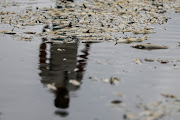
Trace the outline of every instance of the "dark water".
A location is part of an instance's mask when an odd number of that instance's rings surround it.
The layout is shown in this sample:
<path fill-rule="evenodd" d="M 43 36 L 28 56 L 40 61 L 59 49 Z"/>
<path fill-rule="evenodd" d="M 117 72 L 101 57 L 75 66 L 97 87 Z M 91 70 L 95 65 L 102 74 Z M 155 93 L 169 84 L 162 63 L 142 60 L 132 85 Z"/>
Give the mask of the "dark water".
<path fill-rule="evenodd" d="M 160 93 L 171 93 L 180 96 L 179 90 L 180 80 L 180 63 L 173 62 L 173 63 L 162 64 L 156 61 L 154 62 L 147 62 L 143 61 L 141 65 L 134 63 L 134 59 L 137 58 L 143 59 L 147 57 L 148 58 L 168 60 L 180 60 L 179 52 L 180 50 L 179 44 L 180 40 L 180 14 L 173 14 L 169 16 L 172 18 L 166 25 L 158 25 L 156 29 L 157 33 L 149 35 L 148 41 L 144 41 L 144 43 L 149 42 L 169 46 L 169 49 L 165 50 L 157 50 L 151 51 L 134 49 L 129 46 L 137 43 L 129 44 L 117 44 L 109 42 L 105 42 L 96 44 L 81 43 L 77 44 L 48 44 L 44 42 L 45 38 L 35 38 L 30 42 L 18 40 L 12 36 L 0 34 L 0 77 L 0 118 L 3 120 L 57 120 L 61 119 L 68 120 L 107 120 L 111 119 L 115 120 L 119 119 L 123 119 L 123 114 L 129 111 L 136 111 L 136 105 L 140 102 L 153 102 L 162 99 Z M 109 78 L 111 77 L 117 77 L 119 81 L 116 85 L 112 85 L 103 81 L 102 78 Z M 114 100 L 121 100 L 127 107 L 112 105 L 110 102 Z M 47 84 L 52 84 L 57 87 L 57 91 L 52 91 L 47 88 Z M 78 81 L 82 84 L 78 86 L 73 85 L 68 81 L 73 79 Z M 117 96 L 118 92 L 124 95 L 121 97 Z M 41 31 L 42 25 L 41 28 L 38 27 L 37 31 Z M 74 71 L 75 67 L 79 69 L 79 71 Z M 5 25 L 3 29 L 8 29 Z M 58 51 L 58 49 L 62 49 L 64 51 Z"/>

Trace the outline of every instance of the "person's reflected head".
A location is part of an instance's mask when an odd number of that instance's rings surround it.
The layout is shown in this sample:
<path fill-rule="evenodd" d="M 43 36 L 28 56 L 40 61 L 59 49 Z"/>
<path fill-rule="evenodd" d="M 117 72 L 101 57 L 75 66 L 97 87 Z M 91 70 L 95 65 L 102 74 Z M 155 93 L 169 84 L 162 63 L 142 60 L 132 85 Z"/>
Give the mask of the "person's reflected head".
<path fill-rule="evenodd" d="M 55 97 L 54 103 L 55 107 L 60 108 L 68 108 L 69 106 L 69 102 L 70 100 L 69 96 L 69 92 L 66 87 L 59 87 L 61 88 L 57 88 L 56 95 L 56 99 Z"/>

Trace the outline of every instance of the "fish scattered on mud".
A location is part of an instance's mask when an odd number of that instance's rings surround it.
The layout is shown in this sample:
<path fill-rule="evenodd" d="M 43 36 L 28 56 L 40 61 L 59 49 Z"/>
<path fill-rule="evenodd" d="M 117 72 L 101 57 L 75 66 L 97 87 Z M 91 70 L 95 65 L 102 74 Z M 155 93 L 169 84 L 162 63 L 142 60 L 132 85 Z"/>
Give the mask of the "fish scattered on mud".
<path fill-rule="evenodd" d="M 42 34 L 38 34 L 39 36 L 48 38 L 48 40 L 55 40 L 66 41 L 64 43 L 73 43 L 69 41 L 77 42 L 82 40 L 82 43 L 98 43 L 101 41 L 113 41 L 118 43 L 122 43 L 141 42 L 148 39 L 142 36 L 137 39 L 136 34 L 150 34 L 155 33 L 154 29 L 151 25 L 160 24 L 165 24 L 168 20 L 167 11 L 179 11 L 180 5 L 177 1 L 173 0 L 172 1 L 166 0 L 163 1 L 159 0 L 153 1 L 141 0 L 143 1 L 135 0 L 125 1 L 119 0 L 113 1 L 105 0 L 107 1 L 97 0 L 86 0 L 81 3 L 77 4 L 69 1 L 56 1 L 57 6 L 45 7 L 39 7 L 35 9 L 32 7 L 30 7 L 25 10 L 17 12 L 11 11 L 1 11 L 0 14 L 1 15 L 0 20 L 2 24 L 8 24 L 18 28 L 23 28 L 28 26 L 45 25 L 44 29 Z M 9 1 L 1 1 L 1 6 L 3 7 L 18 6 L 22 5 L 19 1 L 12 5 Z M 29 32 L 22 32 L 25 34 L 37 34 L 33 31 Z M 125 38 L 127 32 L 132 34 L 132 36 Z M 6 32 L 6 34 L 14 34 L 17 32 Z M 46 28 L 47 24 L 50 26 Z"/>
<path fill-rule="evenodd" d="M 140 44 L 132 46 L 131 47 L 139 49 L 145 49 L 149 50 L 158 49 L 168 49 L 168 46 L 160 45 L 150 44 L 152 43 L 148 43 L 146 44 Z"/>

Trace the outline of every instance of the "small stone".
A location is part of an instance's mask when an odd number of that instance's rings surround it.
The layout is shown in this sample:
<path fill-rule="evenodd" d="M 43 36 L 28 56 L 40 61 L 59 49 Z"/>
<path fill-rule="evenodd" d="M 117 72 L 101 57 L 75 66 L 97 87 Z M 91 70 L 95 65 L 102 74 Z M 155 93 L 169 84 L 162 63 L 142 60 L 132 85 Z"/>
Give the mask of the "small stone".
<path fill-rule="evenodd" d="M 144 60 L 148 62 L 154 62 L 154 60 L 150 58 L 145 58 Z"/>
<path fill-rule="evenodd" d="M 113 104 L 121 104 L 123 102 L 120 100 L 114 100 L 110 102 Z"/>

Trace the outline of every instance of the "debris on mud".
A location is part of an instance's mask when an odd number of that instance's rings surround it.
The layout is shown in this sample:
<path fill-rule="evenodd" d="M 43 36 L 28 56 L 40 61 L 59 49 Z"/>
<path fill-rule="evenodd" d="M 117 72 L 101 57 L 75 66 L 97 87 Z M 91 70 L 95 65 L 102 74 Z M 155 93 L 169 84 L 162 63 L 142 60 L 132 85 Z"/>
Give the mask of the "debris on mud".
<path fill-rule="evenodd" d="M 46 25 L 50 26 L 48 28 L 44 27 L 42 37 L 46 37 L 49 40 L 54 40 L 65 41 L 60 43 L 72 43 L 71 41 L 77 42 L 79 41 L 83 43 L 98 43 L 104 41 L 113 41 L 118 43 L 122 43 L 141 42 L 147 39 L 146 37 L 141 37 L 137 38 L 131 37 L 124 38 L 124 33 L 129 32 L 133 34 L 150 34 L 155 32 L 151 26 L 157 24 L 162 24 L 166 23 L 169 18 L 167 15 L 167 11 L 174 10 L 177 12 L 179 11 L 179 7 L 174 0 L 172 1 L 166 0 L 162 1 L 158 0 L 156 2 L 143 0 L 143 1 L 136 0 L 132 1 L 125 1 L 119 0 L 115 1 L 87 0 L 78 4 L 67 1 L 56 1 L 57 7 L 37 7 L 34 9 L 31 7 L 25 10 L 17 12 L 9 11 L 1 11 L 0 14 L 1 15 L 0 19 L 2 24 L 8 24 L 18 28 L 23 28 L 27 26 Z M 1 1 L 3 7 L 12 5 L 12 3 Z M 21 5 L 18 1 L 13 5 L 17 6 Z M 33 32 L 23 32 L 26 34 L 36 34 Z"/>
<path fill-rule="evenodd" d="M 110 82 L 111 85 L 117 84 L 119 80 L 119 79 L 115 77 L 111 77 L 109 82 Z"/>
<path fill-rule="evenodd" d="M 149 62 L 156 62 L 154 61 L 158 62 L 162 64 L 173 63 L 174 66 L 176 66 L 175 62 L 176 63 L 180 63 L 180 60 L 179 59 L 175 60 L 177 59 L 160 59 L 162 58 L 155 59 L 149 58 L 145 58 L 144 61 Z"/>
<path fill-rule="evenodd" d="M 137 117 L 136 116 L 134 113 L 127 113 L 123 115 L 123 119 L 126 120 L 136 120 Z"/>
<path fill-rule="evenodd" d="M 161 93 L 161 95 L 167 98 L 177 98 L 177 96 L 173 94 Z"/>
<path fill-rule="evenodd" d="M 134 61 L 136 64 L 142 64 L 142 60 L 137 58 L 135 58 Z"/>
<path fill-rule="evenodd" d="M 145 44 L 140 44 L 132 46 L 131 47 L 139 49 L 145 49 L 149 50 L 158 49 L 168 49 L 168 46 L 160 45 L 156 45 L 149 43 Z"/>
<path fill-rule="evenodd" d="M 103 62 L 100 60 L 97 61 L 98 64 L 102 64 Z"/>
<path fill-rule="evenodd" d="M 22 35 L 18 35 L 16 36 L 20 39 L 19 40 L 27 41 L 31 41 L 33 38 L 33 36 L 22 36 L 24 35 L 20 36 Z"/>
<path fill-rule="evenodd" d="M 126 120 L 156 120 L 169 118 L 169 115 L 170 117 L 172 113 L 178 113 L 178 112 L 180 109 L 180 102 L 176 95 L 170 94 L 165 94 L 164 93 L 160 94 L 164 97 L 161 101 L 153 102 L 155 103 L 150 103 L 146 104 L 142 103 L 137 104 L 137 109 L 139 109 L 135 112 L 133 112 L 128 108 L 127 107 L 128 111 L 128 112 L 123 115 L 123 119 Z M 170 98 L 172 99 L 169 99 Z M 138 111 L 140 112 L 137 112 Z"/>
<path fill-rule="evenodd" d="M 124 95 L 122 93 L 118 93 L 116 94 L 118 97 L 122 97 Z"/>
<path fill-rule="evenodd" d="M 175 8 L 175 13 L 180 13 L 180 6 L 178 7 Z"/>

